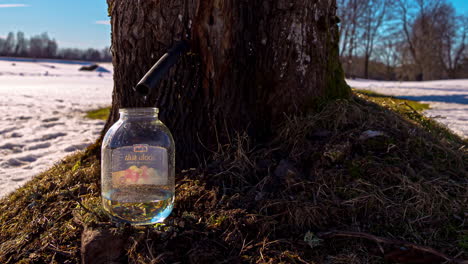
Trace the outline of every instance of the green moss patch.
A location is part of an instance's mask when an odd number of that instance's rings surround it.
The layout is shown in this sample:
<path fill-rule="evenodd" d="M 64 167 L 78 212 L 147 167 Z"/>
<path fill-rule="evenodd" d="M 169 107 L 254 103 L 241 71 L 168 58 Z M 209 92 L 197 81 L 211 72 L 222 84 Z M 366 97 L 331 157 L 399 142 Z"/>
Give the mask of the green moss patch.
<path fill-rule="evenodd" d="M 94 110 L 89 111 L 86 113 L 86 117 L 92 119 L 107 120 L 108 117 L 110 113 L 110 107 L 105 107 L 107 108 L 102 108 Z"/>
<path fill-rule="evenodd" d="M 395 108 L 397 104 L 393 98 L 382 98 L 379 104 L 373 103 L 373 97 L 357 93 L 351 100 L 334 100 L 318 111 L 303 117 L 291 117 L 277 128 L 274 139 L 261 145 L 253 145 L 249 137 L 240 134 L 197 168 L 178 171 L 176 178 L 176 198 L 174 211 L 164 224 L 138 228 L 112 223 L 101 207 L 99 145 L 92 146 L 87 152 L 71 156 L 0 201 L 0 263 L 80 263 L 81 235 L 84 229 L 103 230 L 124 241 L 121 251 L 125 262 L 136 263 L 339 263 L 381 263 L 396 262 L 395 256 L 401 258 L 404 247 L 393 247 L 350 236 L 334 237 L 326 234 L 334 230 L 363 233 L 394 240 L 402 240 L 418 245 L 431 247 L 447 256 L 465 260 L 468 256 L 466 246 L 466 218 L 468 194 L 467 168 L 468 163 L 466 142 L 409 107 Z M 411 251 L 406 260 L 417 257 L 417 252 Z M 437 258 L 426 255 L 428 262 Z"/>
<path fill-rule="evenodd" d="M 383 95 L 369 90 L 353 89 L 355 93 L 366 95 L 371 101 L 378 103 L 382 105 L 391 104 L 391 108 L 399 112 L 411 110 L 420 111 L 426 110 L 430 108 L 429 104 L 421 103 L 416 101 L 397 98 L 392 96 Z"/>

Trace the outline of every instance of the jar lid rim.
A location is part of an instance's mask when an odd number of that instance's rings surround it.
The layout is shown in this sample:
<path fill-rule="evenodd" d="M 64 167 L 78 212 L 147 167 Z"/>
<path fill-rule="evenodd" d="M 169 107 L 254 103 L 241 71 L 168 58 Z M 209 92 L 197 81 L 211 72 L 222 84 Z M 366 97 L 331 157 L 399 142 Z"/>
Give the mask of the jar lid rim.
<path fill-rule="evenodd" d="M 119 108 L 119 112 L 122 113 L 156 113 L 156 115 L 159 111 L 159 109 L 154 107 L 133 107 L 131 108 Z"/>

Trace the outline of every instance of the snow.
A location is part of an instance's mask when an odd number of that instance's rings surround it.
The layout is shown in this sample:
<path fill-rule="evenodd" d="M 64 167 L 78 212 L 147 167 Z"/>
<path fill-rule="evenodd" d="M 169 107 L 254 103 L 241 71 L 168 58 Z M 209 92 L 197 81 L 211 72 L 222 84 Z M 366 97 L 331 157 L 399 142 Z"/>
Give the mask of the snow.
<path fill-rule="evenodd" d="M 446 80 L 414 82 L 379 81 L 359 79 L 352 80 L 348 79 L 347 82 L 351 87 L 358 89 L 364 89 L 387 95 L 391 95 L 400 98 L 418 101 L 430 104 L 430 109 L 422 112 L 427 116 L 432 118 L 445 125 L 453 131 L 464 138 L 468 138 L 468 79 Z"/>
<path fill-rule="evenodd" d="M 71 62 L 61 63 L 56 61 L 44 60 L 35 61 L 29 60 L 15 60 L 2 58 L 0 64 L 0 197 L 14 190 L 39 173 L 49 168 L 66 156 L 77 150 L 82 150 L 97 139 L 104 124 L 102 120 L 91 120 L 84 117 L 86 111 L 110 105 L 113 85 L 112 72 L 82 72 L 78 70 L 84 63 L 80 62 Z M 110 63 L 99 64 L 109 70 L 113 70 Z"/>

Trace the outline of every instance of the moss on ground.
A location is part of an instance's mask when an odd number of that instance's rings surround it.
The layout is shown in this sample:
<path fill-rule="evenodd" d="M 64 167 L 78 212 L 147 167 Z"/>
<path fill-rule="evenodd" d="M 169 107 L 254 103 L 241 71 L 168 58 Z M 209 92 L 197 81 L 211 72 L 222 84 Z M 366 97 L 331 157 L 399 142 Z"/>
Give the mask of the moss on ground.
<path fill-rule="evenodd" d="M 106 108 L 101 108 L 89 111 L 86 113 L 86 117 L 92 119 L 107 120 L 108 117 L 110 113 L 110 107 L 104 107 Z"/>
<path fill-rule="evenodd" d="M 87 152 L 74 154 L 0 201 L 0 263 L 80 263 L 81 233 L 85 227 L 100 228 L 125 237 L 125 261 L 132 263 L 240 263 L 384 263 L 394 261 L 395 252 L 402 248 L 389 248 L 363 239 L 349 238 L 328 238 L 320 234 L 332 230 L 355 231 L 432 247 L 449 256 L 466 259 L 468 186 L 467 174 L 468 160 L 466 142 L 433 121 L 424 117 L 416 110 L 391 98 L 378 98 L 380 104 L 372 103 L 376 98 L 359 92 L 351 100 L 336 100 L 326 105 L 318 112 L 302 117 L 292 117 L 279 126 L 276 138 L 260 146 L 252 146 L 248 136 L 240 135 L 229 145 L 225 145 L 204 165 L 177 173 L 176 200 L 175 207 L 165 226 L 159 225 L 138 228 L 112 224 L 100 205 L 100 175 L 99 144 L 90 147 Z"/>
<path fill-rule="evenodd" d="M 400 113 L 404 113 L 408 111 L 413 110 L 420 112 L 431 108 L 428 104 L 415 101 L 398 98 L 377 93 L 369 90 L 353 89 L 355 93 L 366 95 L 369 100 L 377 103 L 384 106 L 387 104 L 391 104 L 391 109 Z"/>

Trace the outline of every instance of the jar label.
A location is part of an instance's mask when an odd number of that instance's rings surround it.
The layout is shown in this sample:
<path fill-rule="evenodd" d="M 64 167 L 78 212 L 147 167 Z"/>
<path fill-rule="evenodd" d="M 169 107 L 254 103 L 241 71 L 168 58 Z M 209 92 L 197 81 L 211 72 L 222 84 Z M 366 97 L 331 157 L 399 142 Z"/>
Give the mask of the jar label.
<path fill-rule="evenodd" d="M 117 148 L 112 151 L 112 181 L 114 185 L 144 184 L 149 185 L 167 185 L 168 179 L 168 157 L 166 148 L 151 146 L 144 144 L 134 144 L 136 145 Z"/>

